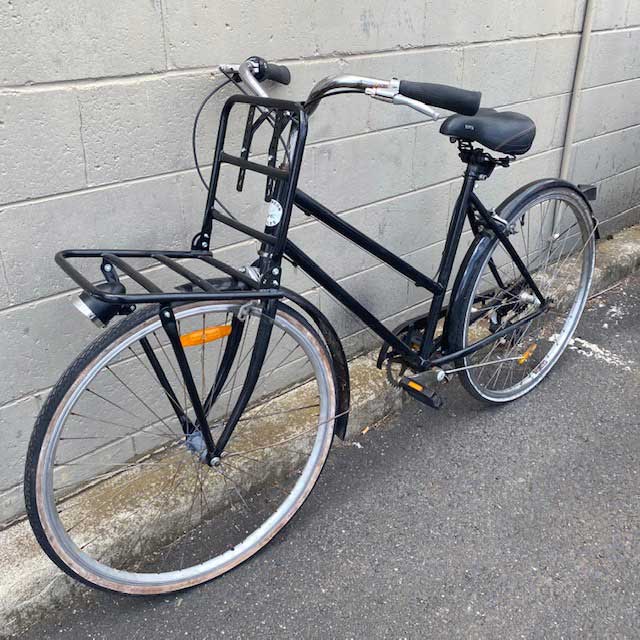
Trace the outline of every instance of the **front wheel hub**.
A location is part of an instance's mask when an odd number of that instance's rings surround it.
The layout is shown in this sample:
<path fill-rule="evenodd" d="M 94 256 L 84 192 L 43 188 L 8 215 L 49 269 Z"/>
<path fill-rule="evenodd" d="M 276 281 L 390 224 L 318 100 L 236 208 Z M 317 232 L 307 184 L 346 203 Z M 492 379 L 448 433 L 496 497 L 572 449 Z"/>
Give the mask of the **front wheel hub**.
<path fill-rule="evenodd" d="M 197 430 L 187 434 L 185 442 L 187 449 L 199 458 L 200 462 L 206 463 L 207 449 L 205 441 L 201 431 Z"/>

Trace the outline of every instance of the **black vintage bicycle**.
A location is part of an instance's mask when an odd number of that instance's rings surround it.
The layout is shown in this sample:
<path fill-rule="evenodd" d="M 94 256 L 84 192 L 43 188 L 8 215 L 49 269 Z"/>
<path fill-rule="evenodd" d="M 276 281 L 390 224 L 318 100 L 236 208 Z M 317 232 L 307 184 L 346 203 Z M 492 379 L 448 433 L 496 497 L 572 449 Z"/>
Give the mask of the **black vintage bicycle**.
<path fill-rule="evenodd" d="M 64 250 L 55 259 L 83 291 L 77 304 L 82 312 L 102 327 L 124 314 L 71 364 L 53 389 L 38 418 L 28 451 L 25 482 L 26 507 L 35 535 L 49 557 L 64 571 L 89 585 L 130 594 L 160 594 L 183 589 L 217 577 L 254 555 L 293 517 L 315 486 L 335 436 L 344 437 L 349 411 L 348 363 L 336 331 L 313 302 L 282 285 L 282 269 L 293 263 L 351 311 L 384 341 L 377 364 L 387 369 L 391 381 L 428 406 L 441 406 L 433 383 L 458 372 L 464 386 L 476 399 L 502 404 L 528 393 L 548 374 L 570 341 L 586 303 L 594 266 L 596 227 L 586 195 L 576 186 L 558 179 L 538 180 L 519 189 L 493 211 L 484 207 L 474 192 L 475 184 L 532 147 L 536 125 L 525 115 L 479 108 L 481 94 L 442 85 L 341 75 L 318 82 L 304 102 L 268 98 L 261 84 L 264 79 L 289 84 L 289 70 L 254 57 L 237 66 L 222 66 L 221 71 L 245 93 L 228 98 L 222 109 L 203 223 L 189 250 Z M 436 106 L 456 113 L 443 120 L 440 131 L 456 143 L 466 167 L 461 191 L 452 213 L 437 276 L 427 276 L 297 188 L 309 118 L 324 98 L 354 91 L 437 118 Z M 390 330 L 287 237 L 294 205 L 376 257 L 432 295 L 429 312 Z M 210 252 L 214 225 L 244 233 L 257 244 L 257 259 L 241 268 L 233 268 Z M 263 229 L 245 223 L 220 202 L 219 185 L 231 175 L 234 193 L 266 199 Z M 455 256 L 466 221 L 474 238 L 451 285 Z M 166 286 L 169 273 L 179 282 Z"/>

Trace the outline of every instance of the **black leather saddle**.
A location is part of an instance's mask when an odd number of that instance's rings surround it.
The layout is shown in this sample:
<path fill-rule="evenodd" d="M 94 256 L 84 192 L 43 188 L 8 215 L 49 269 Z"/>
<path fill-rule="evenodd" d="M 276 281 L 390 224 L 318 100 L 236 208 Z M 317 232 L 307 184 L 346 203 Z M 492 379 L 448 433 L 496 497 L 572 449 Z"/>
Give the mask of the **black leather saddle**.
<path fill-rule="evenodd" d="M 478 143 L 492 150 L 511 155 L 520 155 L 525 153 L 530 149 L 535 137 L 536 130 L 535 123 L 528 117 L 522 114 L 514 112 L 499 112 L 494 109 L 480 108 L 475 116 L 453 115 L 444 120 L 440 132 L 450 137 Z"/>

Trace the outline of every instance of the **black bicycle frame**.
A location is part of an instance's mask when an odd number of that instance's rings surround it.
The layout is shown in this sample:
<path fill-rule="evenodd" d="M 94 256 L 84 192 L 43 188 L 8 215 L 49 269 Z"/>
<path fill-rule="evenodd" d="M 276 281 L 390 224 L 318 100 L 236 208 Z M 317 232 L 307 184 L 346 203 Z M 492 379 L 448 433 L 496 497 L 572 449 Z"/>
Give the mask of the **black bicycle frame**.
<path fill-rule="evenodd" d="M 129 313 L 137 303 L 159 303 L 161 320 L 174 351 L 201 430 L 206 440 L 208 461 L 216 459 L 221 453 L 252 393 L 263 364 L 277 307 L 276 300 L 291 298 L 292 294 L 280 286 L 282 258 L 286 258 L 299 267 L 391 347 L 393 355 L 398 355 L 418 371 L 464 357 L 532 320 L 547 309 L 546 302 L 508 238 L 508 226 L 484 207 L 474 192 L 476 181 L 488 177 L 498 161 L 479 150 L 461 147 L 461 157 L 467 165 L 461 190 L 452 214 L 436 279 L 430 278 L 347 222 L 297 187 L 307 130 L 307 115 L 301 103 L 253 96 L 232 96 L 223 107 L 213 161 L 207 204 L 201 230 L 193 239 L 190 251 L 98 250 L 67 250 L 56 254 L 56 261 L 91 297 L 115 306 L 119 313 Z M 466 218 L 474 235 L 490 230 L 506 250 L 540 302 L 539 310 L 458 352 L 437 355 L 436 327 L 442 311 Z M 398 337 L 287 237 L 293 205 L 377 258 L 432 295 L 418 352 Z M 228 343 L 223 360 L 225 364 L 204 401 L 199 397 L 179 337 L 172 305 L 177 303 L 211 301 L 255 301 L 261 303 L 262 315 L 255 348 L 239 398 L 218 442 L 213 441 L 207 422 L 209 410 L 220 392 L 232 363 L 241 331 L 235 326 L 235 339 Z M 256 172 L 267 177 L 265 197 L 279 212 L 279 219 L 268 221 L 262 232 L 219 212 L 216 208 L 216 193 L 222 164 L 234 165 L 239 171 L 236 189 L 242 190 L 246 171 Z M 212 227 L 216 220 L 260 241 L 258 265 L 260 276 L 259 282 L 211 256 Z M 116 267 L 144 289 L 145 293 L 113 293 L 96 286 L 70 264 L 69 258 L 103 258 L 103 272 L 117 282 Z M 151 258 L 185 278 L 193 287 L 165 292 L 147 277 L 131 266 L 124 258 Z M 238 102 L 247 105 L 249 113 L 240 155 L 229 154 L 224 149 L 229 113 Z M 267 121 L 275 125 L 266 165 L 249 160 L 249 150 L 254 132 Z M 183 258 L 200 260 L 224 272 L 233 286 L 224 290 L 194 273 L 176 260 Z M 194 426 L 181 408 L 170 385 L 157 367 L 151 352 L 151 363 L 187 435 L 193 431 Z M 285 160 L 278 168 L 276 163 L 280 142 L 284 144 Z M 490 259 L 489 265 L 499 286 L 503 286 L 497 269 Z M 289 143 L 282 140 L 289 126 Z"/>
<path fill-rule="evenodd" d="M 456 202 L 447 233 L 436 279 L 430 278 L 350 224 L 309 195 L 299 189 L 292 190 L 294 180 L 285 180 L 287 173 L 281 169 L 259 167 L 243 158 L 231 158 L 222 151 L 226 128 L 226 119 L 222 118 L 206 212 L 201 232 L 194 241 L 193 250 L 205 250 L 209 244 L 202 244 L 202 239 L 208 242 L 214 220 L 225 224 L 260 241 L 260 268 L 263 278 L 258 287 L 264 291 L 278 287 L 281 261 L 284 256 L 301 269 L 354 314 L 396 352 L 418 368 L 424 369 L 435 364 L 441 365 L 469 354 L 532 320 L 546 308 L 545 300 L 510 241 L 503 221 L 494 219 L 492 213 L 485 208 L 474 192 L 476 182 L 489 176 L 496 162 L 480 150 L 461 148 L 461 156 L 467 165 L 460 194 Z M 455 258 L 466 218 L 470 221 L 472 232 L 477 236 L 485 228 L 493 232 L 509 254 L 525 280 L 541 303 L 540 308 L 534 313 L 459 352 L 434 357 L 437 347 L 434 337 L 438 321 L 442 314 Z M 292 204 L 371 254 L 414 283 L 432 294 L 419 352 L 415 351 L 399 338 L 327 273 L 309 256 L 288 238 L 290 210 Z M 215 207 L 215 194 L 219 173 L 219 164 L 229 161 L 243 169 L 258 171 L 278 181 L 279 187 L 272 191 L 275 198 L 282 202 L 285 214 L 281 223 L 261 232 L 217 211 Z M 282 101 L 244 97 L 236 99 L 253 105 L 282 106 Z M 302 153 L 300 145 L 296 145 L 295 152 L 289 163 L 289 171 L 297 176 Z M 500 286 L 500 275 L 491 260 L 489 266 Z M 306 134 L 306 121 L 301 117 L 302 137 Z"/>
<path fill-rule="evenodd" d="M 427 317 L 427 324 L 423 333 L 417 363 L 421 368 L 436 364 L 440 365 L 465 356 L 534 319 L 545 307 L 545 301 L 500 224 L 494 220 L 474 192 L 475 184 L 482 174 L 483 166 L 470 162 L 465 173 L 463 184 L 451 218 L 438 270 L 437 281 L 418 271 L 404 260 L 367 236 L 301 190 L 296 190 L 295 203 L 304 213 L 317 219 L 330 228 L 376 257 L 420 287 L 424 288 L 433 294 Z M 473 211 L 478 212 L 484 224 L 494 232 L 514 261 L 525 279 L 541 302 L 540 310 L 462 351 L 431 359 L 436 349 L 434 338 L 437 324 L 442 312 L 456 254 L 466 218 L 470 220 L 475 235 L 481 232 Z M 384 341 L 411 361 L 416 361 L 416 353 L 388 329 L 355 298 L 351 295 L 295 244 L 287 240 L 284 253 L 287 257 L 362 321 Z M 490 266 L 495 276 L 500 278 L 492 262 Z"/>

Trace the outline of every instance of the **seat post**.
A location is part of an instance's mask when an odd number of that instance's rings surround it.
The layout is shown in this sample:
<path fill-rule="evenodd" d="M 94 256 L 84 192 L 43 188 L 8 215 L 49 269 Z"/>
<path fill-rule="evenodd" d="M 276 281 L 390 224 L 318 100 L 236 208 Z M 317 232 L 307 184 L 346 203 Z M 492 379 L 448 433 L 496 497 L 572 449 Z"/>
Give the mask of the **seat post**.
<path fill-rule="evenodd" d="M 510 157 L 498 159 L 493 157 L 483 149 L 474 147 L 468 141 L 458 140 L 459 156 L 463 162 L 468 165 L 465 174 L 468 172 L 476 180 L 484 180 L 488 179 L 497 165 L 505 166 L 509 166 Z"/>

